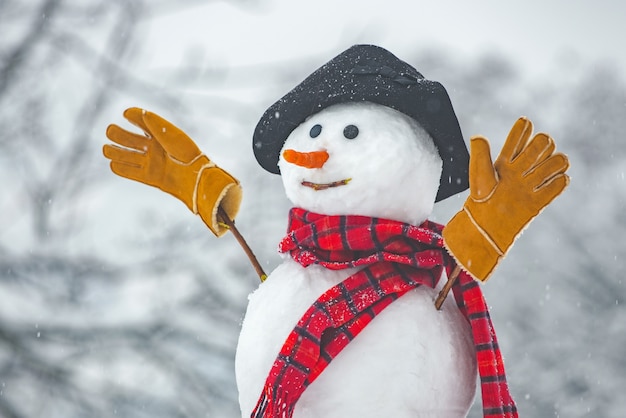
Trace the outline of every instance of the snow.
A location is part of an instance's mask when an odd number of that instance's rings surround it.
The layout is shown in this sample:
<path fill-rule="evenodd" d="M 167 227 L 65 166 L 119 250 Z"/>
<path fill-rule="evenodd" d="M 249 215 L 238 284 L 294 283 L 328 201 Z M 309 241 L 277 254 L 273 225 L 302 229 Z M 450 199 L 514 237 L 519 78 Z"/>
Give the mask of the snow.
<path fill-rule="evenodd" d="M 625 216 L 626 207 L 624 125 L 625 82 L 623 4 L 532 0 L 515 5 L 482 0 L 469 3 L 387 1 L 384 8 L 365 1 L 323 2 L 305 10 L 298 2 L 279 0 L 268 2 L 215 2 L 181 7 L 179 3 L 159 2 L 138 11 L 114 2 L 73 4 L 46 18 L 51 24 L 0 100 L 0 328 L 24 344 L 19 350 L 0 339 L 0 404 L 19 406 L 19 415 L 56 417 L 117 415 L 131 417 L 238 415 L 233 356 L 248 294 L 259 282 L 231 236 L 216 240 L 182 204 L 154 189 L 113 176 L 100 152 L 108 123 L 125 124 L 121 111 L 133 105 L 155 111 L 185 130 L 211 158 L 242 181 L 245 197 L 236 223 L 268 272 L 281 262 L 275 248 L 285 231 L 288 202 L 280 178 L 265 173 L 255 162 L 250 142 L 253 129 L 265 108 L 326 60 L 353 43 L 381 44 L 448 89 L 465 137 L 481 133 L 490 139 L 493 150 L 499 149 L 513 121 L 523 113 L 555 138 L 558 148 L 572 160 L 572 185 L 533 222 L 483 289 L 490 303 L 512 390 L 523 416 L 623 416 L 626 399 L 615 390 L 626 386 L 623 349 L 626 345 Z M 0 56 L 7 57 L 33 25 L 37 4 L 0 3 Z M 443 224 L 463 205 L 465 193 L 436 204 L 432 219 Z M 50 221 L 38 230 L 37 209 L 44 207 Z M 37 191 L 51 191 L 50 204 L 38 205 Z M 122 54 L 108 47 L 123 38 Z M 119 31 L 121 18 L 136 25 Z M 481 417 L 478 400 L 469 416 Z M 103 84 L 110 96 L 93 95 Z"/>

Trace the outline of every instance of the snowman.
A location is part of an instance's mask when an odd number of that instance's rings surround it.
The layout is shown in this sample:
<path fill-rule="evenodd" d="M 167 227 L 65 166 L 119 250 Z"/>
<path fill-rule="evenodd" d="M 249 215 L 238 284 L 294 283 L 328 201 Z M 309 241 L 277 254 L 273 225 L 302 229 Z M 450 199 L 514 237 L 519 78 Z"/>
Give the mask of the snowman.
<path fill-rule="evenodd" d="M 266 111 L 254 132 L 253 148 L 257 161 L 267 171 L 281 175 L 286 195 L 293 205 L 288 222 L 288 233 L 279 246 L 284 262 L 266 277 L 234 225 L 241 198 L 240 183 L 206 157 L 182 131 L 153 113 L 134 108 L 126 111 L 125 117 L 144 131 L 143 137 L 111 124 L 106 135 L 118 145 L 105 145 L 104 152 L 116 174 L 157 187 L 181 199 L 218 237 L 230 230 L 237 236 L 257 269 L 262 283 L 250 296 L 237 348 L 235 369 L 242 417 L 465 417 L 474 400 L 477 379 L 481 386 L 484 417 L 517 417 L 517 409 L 507 387 L 502 358 L 486 304 L 476 279 L 485 281 L 525 226 L 568 185 L 566 156 L 556 152 L 553 140 L 545 134 L 532 135 L 532 122 L 522 117 L 515 123 L 496 162 L 492 163 L 486 138 L 472 137 L 471 160 L 447 93 L 441 84 L 430 80 L 383 48 L 357 44 L 326 63 Z M 428 220 L 435 203 L 470 187 L 470 193 L 464 206 L 445 228 Z"/>

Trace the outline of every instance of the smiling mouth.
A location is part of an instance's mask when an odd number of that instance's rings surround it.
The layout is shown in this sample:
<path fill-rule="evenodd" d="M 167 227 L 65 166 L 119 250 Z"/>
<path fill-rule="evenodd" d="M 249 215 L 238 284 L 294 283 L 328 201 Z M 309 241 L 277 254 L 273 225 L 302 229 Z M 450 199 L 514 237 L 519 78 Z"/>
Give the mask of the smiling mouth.
<path fill-rule="evenodd" d="M 301 184 L 302 185 L 306 187 L 309 187 L 317 191 L 321 190 L 325 190 L 331 188 L 346 185 L 353 179 L 349 178 L 347 179 L 341 180 L 329 183 L 315 183 L 307 181 L 302 181 Z"/>

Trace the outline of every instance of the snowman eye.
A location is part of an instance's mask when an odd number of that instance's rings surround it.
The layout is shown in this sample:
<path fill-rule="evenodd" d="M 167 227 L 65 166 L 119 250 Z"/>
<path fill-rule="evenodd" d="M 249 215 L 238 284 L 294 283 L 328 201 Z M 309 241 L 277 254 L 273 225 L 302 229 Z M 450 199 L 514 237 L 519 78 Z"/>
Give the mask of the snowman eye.
<path fill-rule="evenodd" d="M 350 139 L 354 139 L 358 136 L 359 132 L 359 130 L 357 126 L 353 125 L 349 125 L 344 128 L 343 134 L 345 138 Z"/>
<path fill-rule="evenodd" d="M 322 130 L 322 126 L 318 124 L 316 124 L 311 128 L 310 133 L 309 132 L 311 138 L 315 138 L 319 136 Z"/>

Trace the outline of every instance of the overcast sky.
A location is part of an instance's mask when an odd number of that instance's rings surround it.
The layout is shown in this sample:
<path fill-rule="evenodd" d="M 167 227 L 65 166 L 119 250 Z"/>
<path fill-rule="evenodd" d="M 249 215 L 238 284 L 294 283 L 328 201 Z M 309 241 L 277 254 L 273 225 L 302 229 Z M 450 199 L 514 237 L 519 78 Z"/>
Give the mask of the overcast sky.
<path fill-rule="evenodd" d="M 526 74 L 546 74 L 563 65 L 574 67 L 615 62 L 626 72 L 626 25 L 624 21 L 626 6 L 616 0 L 595 1 L 565 0 L 504 2 L 493 0 L 454 1 L 450 0 L 428 1 L 317 0 L 313 2 L 286 0 L 271 0 L 259 8 L 237 7 L 225 2 L 190 8 L 182 13 L 166 13 L 154 21 L 147 39 L 165 53 L 154 53 L 145 64 L 161 66 L 183 55 L 180 45 L 195 45 L 231 64 L 269 62 L 286 57 L 321 55 L 329 59 L 352 43 L 374 43 L 389 49 L 401 58 L 413 49 L 442 48 L 468 59 L 486 50 L 496 51 L 517 59 Z"/>

